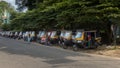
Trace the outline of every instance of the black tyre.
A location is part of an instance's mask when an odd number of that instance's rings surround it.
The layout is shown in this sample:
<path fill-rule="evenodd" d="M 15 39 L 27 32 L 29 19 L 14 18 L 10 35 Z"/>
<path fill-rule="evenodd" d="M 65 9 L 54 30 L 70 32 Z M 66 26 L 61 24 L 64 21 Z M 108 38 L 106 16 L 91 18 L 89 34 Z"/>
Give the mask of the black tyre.
<path fill-rule="evenodd" d="M 73 51 L 78 51 L 79 49 L 77 45 L 73 45 Z"/>
<path fill-rule="evenodd" d="M 68 47 L 69 46 L 65 45 L 64 41 L 61 46 L 63 49 L 67 49 Z"/>

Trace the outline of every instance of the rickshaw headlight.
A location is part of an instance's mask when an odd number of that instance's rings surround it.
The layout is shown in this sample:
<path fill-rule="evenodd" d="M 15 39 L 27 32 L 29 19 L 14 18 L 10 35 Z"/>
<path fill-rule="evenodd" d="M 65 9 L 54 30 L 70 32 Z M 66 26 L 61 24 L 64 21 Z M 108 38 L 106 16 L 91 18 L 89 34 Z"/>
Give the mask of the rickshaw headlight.
<path fill-rule="evenodd" d="M 120 36 L 117 36 L 117 38 L 120 38 Z"/>
<path fill-rule="evenodd" d="M 77 43 L 81 43 L 83 41 L 77 41 Z"/>

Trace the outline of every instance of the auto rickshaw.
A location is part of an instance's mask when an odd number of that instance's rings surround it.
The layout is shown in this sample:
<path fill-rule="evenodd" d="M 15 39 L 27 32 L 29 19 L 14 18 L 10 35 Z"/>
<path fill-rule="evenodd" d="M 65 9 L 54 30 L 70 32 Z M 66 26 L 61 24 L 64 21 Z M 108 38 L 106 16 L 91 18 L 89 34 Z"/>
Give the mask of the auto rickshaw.
<path fill-rule="evenodd" d="M 63 38 L 65 34 L 65 31 L 60 31 L 60 35 L 58 39 L 58 41 L 59 45 L 63 45 L 64 43 L 64 38 Z"/>
<path fill-rule="evenodd" d="M 18 34 L 20 34 L 16 31 L 15 33 L 14 31 L 14 39 L 17 39 L 18 38 Z"/>
<path fill-rule="evenodd" d="M 96 48 L 100 45 L 101 39 L 101 38 L 97 32 L 95 31 L 77 31 L 75 36 L 73 40 L 74 44 L 73 46 L 73 50 L 78 50 L 78 48 Z"/>
<path fill-rule="evenodd" d="M 18 40 L 22 39 L 24 37 L 22 36 L 23 34 L 22 30 L 21 32 L 19 32 L 18 36 Z"/>
<path fill-rule="evenodd" d="M 31 35 L 31 41 L 34 42 L 36 41 L 36 33 L 38 32 L 34 31 L 31 31 L 30 37 Z"/>
<path fill-rule="evenodd" d="M 45 33 L 41 38 L 41 43 L 47 45 L 49 45 L 50 36 L 52 32 L 50 31 L 46 32 Z"/>
<path fill-rule="evenodd" d="M 14 38 L 14 32 L 11 31 L 10 34 L 10 38 Z"/>
<path fill-rule="evenodd" d="M 40 38 L 42 31 L 39 31 L 37 35 L 36 42 L 39 43 L 40 43 Z"/>
<path fill-rule="evenodd" d="M 39 38 L 40 42 L 38 43 L 43 43 L 44 38 L 43 40 L 44 36 L 45 38 L 46 31 L 41 31 Z"/>
<path fill-rule="evenodd" d="M 72 31 L 65 31 L 65 33 L 63 37 L 63 41 L 62 45 L 63 43 L 62 47 L 65 49 L 69 48 L 68 47 L 68 46 L 72 46 L 73 44 L 72 37 L 73 39 Z"/>
<path fill-rule="evenodd" d="M 10 30 L 8 33 L 8 38 L 10 38 Z"/>
<path fill-rule="evenodd" d="M 27 31 L 23 33 L 23 37 L 24 41 L 28 41 L 28 37 L 30 36 L 30 32 L 28 31 Z"/>
<path fill-rule="evenodd" d="M 51 44 L 58 44 L 59 40 L 59 38 L 60 32 L 58 31 L 52 31 L 50 36 L 50 40 L 49 40 Z"/>
<path fill-rule="evenodd" d="M 8 37 L 9 31 L 6 31 L 5 33 L 5 37 L 9 38 Z"/>
<path fill-rule="evenodd" d="M 2 36 L 4 37 L 5 36 L 5 32 L 2 32 Z"/>

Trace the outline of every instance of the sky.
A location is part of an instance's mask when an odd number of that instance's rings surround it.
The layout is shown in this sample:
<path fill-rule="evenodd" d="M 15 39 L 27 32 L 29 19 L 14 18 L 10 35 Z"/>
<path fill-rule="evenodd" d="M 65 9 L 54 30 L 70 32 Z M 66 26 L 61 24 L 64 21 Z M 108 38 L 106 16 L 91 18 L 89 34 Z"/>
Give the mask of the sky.
<path fill-rule="evenodd" d="M 9 3 L 16 8 L 18 7 L 15 5 L 15 0 L 3 0 Z"/>
<path fill-rule="evenodd" d="M 16 10 L 17 6 L 15 4 L 15 0 L 3 0 L 9 3 L 13 6 L 14 6 Z M 27 11 L 27 8 L 26 8 L 22 11 L 25 12 Z"/>

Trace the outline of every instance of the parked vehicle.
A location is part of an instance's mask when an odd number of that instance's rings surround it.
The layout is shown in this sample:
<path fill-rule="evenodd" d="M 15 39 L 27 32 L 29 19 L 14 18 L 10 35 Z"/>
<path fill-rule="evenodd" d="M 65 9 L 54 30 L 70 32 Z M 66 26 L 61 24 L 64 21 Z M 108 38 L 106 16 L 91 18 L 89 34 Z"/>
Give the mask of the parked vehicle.
<path fill-rule="evenodd" d="M 23 31 L 19 32 L 18 36 L 18 40 L 23 39 L 23 32 L 21 32 Z"/>
<path fill-rule="evenodd" d="M 40 38 L 40 42 L 41 44 L 45 42 L 46 32 L 47 31 L 41 31 L 41 33 L 39 37 L 40 37 L 39 40 Z"/>
<path fill-rule="evenodd" d="M 36 32 L 35 31 L 31 31 L 31 36 L 30 34 L 31 40 L 32 41 L 36 41 Z"/>
<path fill-rule="evenodd" d="M 73 34 L 72 36 L 72 31 L 65 31 L 65 34 L 63 36 L 63 41 L 62 45 L 63 43 L 62 47 L 65 49 L 68 48 L 69 45 L 70 47 L 73 46 L 73 41 L 72 40 Z"/>
<path fill-rule="evenodd" d="M 14 38 L 14 32 L 10 32 L 10 38 Z"/>
<path fill-rule="evenodd" d="M 64 39 L 65 31 L 61 31 L 60 34 L 58 41 L 59 39 L 59 42 L 58 42 L 61 47 L 64 43 Z"/>
<path fill-rule="evenodd" d="M 19 32 L 18 34 L 18 32 L 14 32 L 14 39 L 17 39 L 18 37 Z"/>
<path fill-rule="evenodd" d="M 73 46 L 73 50 L 78 50 L 78 48 L 97 48 L 100 44 L 101 38 L 97 33 L 96 31 L 77 31 L 74 39 L 73 38 L 74 45 Z"/>
<path fill-rule="evenodd" d="M 28 37 L 30 36 L 30 32 L 26 31 L 25 33 L 24 31 L 23 37 L 24 41 L 28 41 Z"/>
<path fill-rule="evenodd" d="M 50 37 L 50 43 L 53 44 L 58 44 L 59 40 L 60 33 L 58 32 L 60 31 L 52 31 Z"/>
<path fill-rule="evenodd" d="M 44 35 L 41 39 L 41 43 L 46 45 L 50 45 L 50 41 L 49 43 L 50 37 L 52 32 L 50 31 L 47 32 L 46 31 Z"/>
<path fill-rule="evenodd" d="M 7 35 L 8 39 L 10 36 L 10 30 Z"/>
<path fill-rule="evenodd" d="M 40 38 L 42 31 L 39 31 L 36 38 L 36 42 L 39 43 L 40 43 L 41 38 Z"/>

